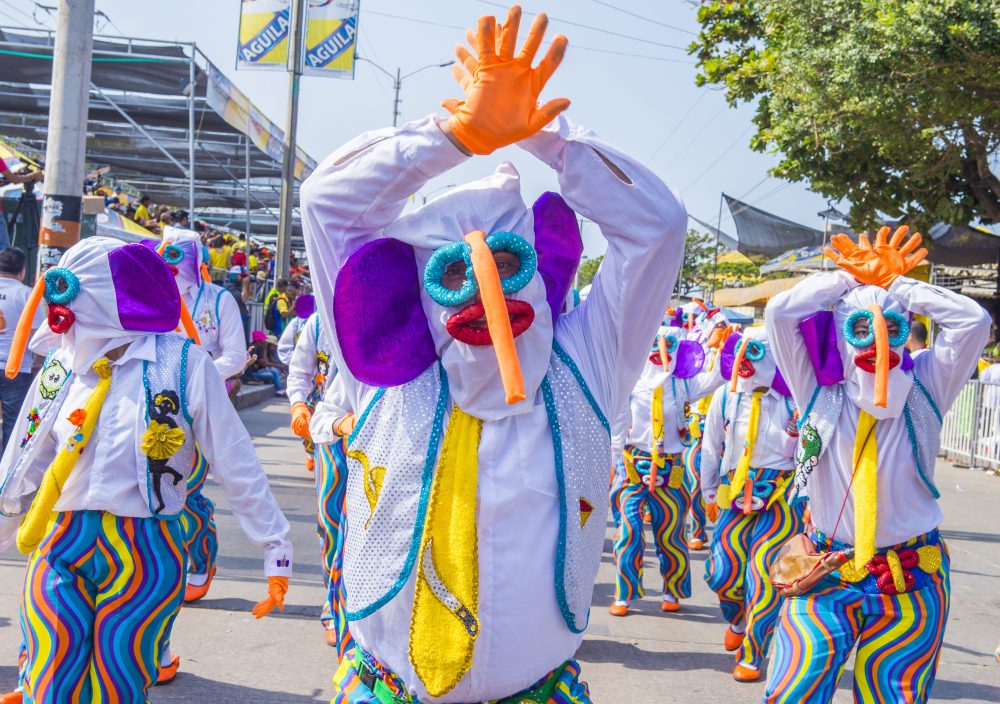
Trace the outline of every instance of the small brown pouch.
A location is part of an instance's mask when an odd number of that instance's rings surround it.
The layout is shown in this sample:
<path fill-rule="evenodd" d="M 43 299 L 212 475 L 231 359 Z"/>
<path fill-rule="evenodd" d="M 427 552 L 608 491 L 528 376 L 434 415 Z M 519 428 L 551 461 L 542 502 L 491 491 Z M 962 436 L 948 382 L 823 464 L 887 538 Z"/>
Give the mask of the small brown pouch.
<path fill-rule="evenodd" d="M 783 597 L 797 596 L 806 593 L 826 576 L 836 571 L 852 557 L 853 550 L 843 550 L 826 553 L 819 553 L 809 536 L 800 532 L 788 540 L 781 548 L 769 571 L 769 580 Z"/>

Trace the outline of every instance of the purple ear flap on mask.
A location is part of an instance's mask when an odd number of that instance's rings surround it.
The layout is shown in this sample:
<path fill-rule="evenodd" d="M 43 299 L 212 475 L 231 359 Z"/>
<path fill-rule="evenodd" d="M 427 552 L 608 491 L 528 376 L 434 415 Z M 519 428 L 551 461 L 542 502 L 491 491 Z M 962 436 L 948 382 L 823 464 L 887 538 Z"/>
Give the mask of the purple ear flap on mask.
<path fill-rule="evenodd" d="M 723 379 L 727 381 L 731 379 L 733 367 L 735 363 L 736 349 L 743 337 L 739 334 L 730 334 L 726 340 L 720 353 L 719 362 L 719 370 Z"/>
<path fill-rule="evenodd" d="M 818 311 L 801 320 L 799 326 L 807 352 L 819 385 L 828 386 L 841 382 L 844 378 L 843 364 L 837 345 L 837 332 L 833 311 Z"/>
<path fill-rule="evenodd" d="M 791 392 L 781 373 L 780 369 L 776 369 L 774 377 L 772 381 L 771 387 L 781 395 L 787 398 L 791 396 Z"/>
<path fill-rule="evenodd" d="M 420 281 L 413 247 L 394 239 L 384 238 L 364 244 L 347 259 L 336 278 L 333 309 L 335 327 L 345 361 L 352 375 L 364 383 L 374 386 L 396 386 L 413 380 L 437 359 L 435 347 L 421 303 Z"/>
<path fill-rule="evenodd" d="M 572 285 L 582 255 L 583 247 L 575 214 L 559 194 L 546 192 L 536 200 L 532 207 L 534 223 L 535 245 L 538 262 L 538 270 L 546 289 L 546 298 L 552 313 L 553 323 L 558 317 Z"/>
<path fill-rule="evenodd" d="M 108 262 L 115 290 L 119 320 L 124 330 L 157 333 L 169 332 L 177 327 L 180 317 L 180 296 L 173 274 L 160 256 L 152 249 L 137 243 L 130 243 L 108 252 Z"/>
<path fill-rule="evenodd" d="M 914 361 L 908 349 L 904 348 L 902 353 L 901 370 L 904 372 L 910 371 L 914 366 Z"/>
<path fill-rule="evenodd" d="M 705 352 L 703 347 L 699 343 L 689 340 L 679 341 L 676 354 L 677 360 L 673 373 L 674 377 L 682 379 L 690 378 L 696 375 L 702 370 L 705 360 Z"/>

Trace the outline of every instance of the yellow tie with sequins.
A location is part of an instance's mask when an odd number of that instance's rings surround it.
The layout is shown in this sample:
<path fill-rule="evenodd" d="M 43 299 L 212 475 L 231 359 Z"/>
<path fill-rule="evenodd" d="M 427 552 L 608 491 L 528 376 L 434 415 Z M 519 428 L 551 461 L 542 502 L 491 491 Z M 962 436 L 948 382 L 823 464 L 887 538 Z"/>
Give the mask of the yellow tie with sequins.
<path fill-rule="evenodd" d="M 93 369 L 99 376 L 99 381 L 84 403 L 82 423 L 53 460 L 45 474 L 30 507 L 18 529 L 17 536 L 17 547 L 22 554 L 28 554 L 34 550 L 44 537 L 49 519 L 65 485 L 80 455 L 91 438 L 111 383 L 111 367 L 108 359 L 103 357 L 94 362 Z"/>
<path fill-rule="evenodd" d="M 410 635 L 410 658 L 415 671 L 432 697 L 440 697 L 455 687 L 471 668 L 474 644 L 480 629 L 478 618 L 478 586 L 477 515 L 478 455 L 482 421 L 469 415 L 455 405 L 449 420 L 432 486 L 420 550 Z"/>
<path fill-rule="evenodd" d="M 764 391 L 758 390 L 753 392 L 747 431 L 743 453 L 737 463 L 729 489 L 724 498 L 716 497 L 720 508 L 731 508 L 733 500 L 738 500 L 744 490 L 744 486 L 747 480 L 758 433 L 761 402 Z"/>
<path fill-rule="evenodd" d="M 859 410 L 858 425 L 853 457 L 856 474 L 853 487 L 854 497 L 854 541 L 855 545 L 854 566 L 859 570 L 867 564 L 875 554 L 877 505 L 877 466 L 878 462 L 877 441 L 875 433 L 876 419 L 865 411 Z"/>

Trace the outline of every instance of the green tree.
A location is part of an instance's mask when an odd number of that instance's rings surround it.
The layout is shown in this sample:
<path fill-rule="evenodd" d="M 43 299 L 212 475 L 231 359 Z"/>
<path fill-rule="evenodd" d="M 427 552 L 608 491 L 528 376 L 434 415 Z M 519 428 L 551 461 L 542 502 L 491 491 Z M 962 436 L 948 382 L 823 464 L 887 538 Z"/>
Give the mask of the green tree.
<path fill-rule="evenodd" d="M 585 258 L 581 263 L 578 270 L 577 281 L 577 287 L 582 288 L 592 283 L 594 277 L 604 257 L 601 255 L 595 258 Z"/>
<path fill-rule="evenodd" d="M 706 264 L 710 269 L 714 261 L 716 242 L 713 236 L 693 228 L 689 228 L 686 237 L 682 267 L 679 276 L 677 287 L 678 292 L 682 295 L 687 295 L 694 289 L 704 284 L 704 275 Z"/>
<path fill-rule="evenodd" d="M 1000 4 L 997 0 L 738 0 L 703 4 L 697 13 L 702 30 L 689 49 L 697 58 L 700 71 L 696 82 L 724 87 L 730 105 L 756 101 L 755 132 L 750 144 L 756 151 L 780 153 L 782 160 L 771 174 L 791 181 L 808 180 L 812 189 L 831 199 L 847 198 L 852 204 L 851 221 L 857 227 L 874 225 L 882 214 L 896 216 L 908 213 L 922 225 L 942 220 L 949 223 L 1000 222 L 1000 180 L 997 175 L 997 155 L 1000 145 Z"/>

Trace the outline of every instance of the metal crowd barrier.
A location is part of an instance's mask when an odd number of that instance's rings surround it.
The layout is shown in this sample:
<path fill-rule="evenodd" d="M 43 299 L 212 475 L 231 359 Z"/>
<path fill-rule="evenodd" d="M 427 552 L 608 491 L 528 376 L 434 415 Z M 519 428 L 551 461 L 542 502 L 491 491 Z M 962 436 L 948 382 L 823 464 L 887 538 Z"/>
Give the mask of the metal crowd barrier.
<path fill-rule="evenodd" d="M 984 383 L 974 380 L 966 384 L 955 403 L 944 418 L 941 433 L 940 454 L 951 460 L 974 469 L 1000 470 L 1000 385 Z"/>

